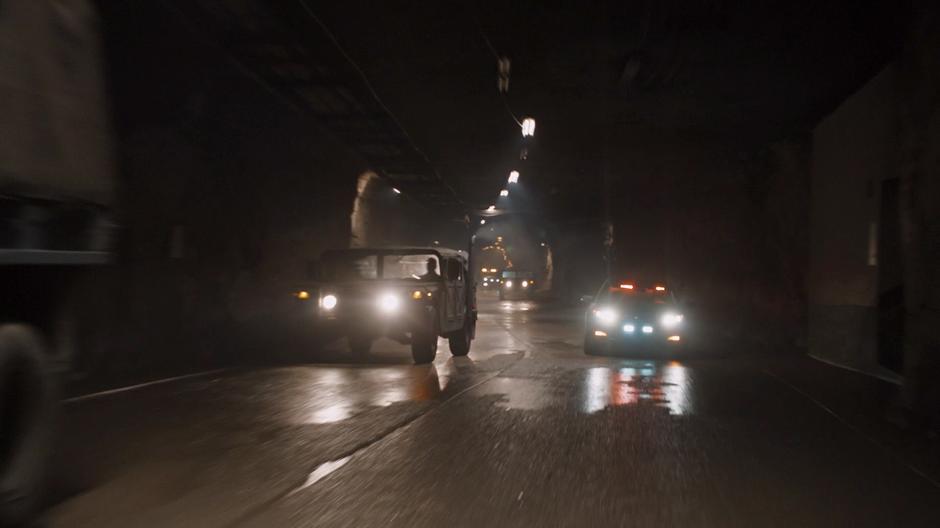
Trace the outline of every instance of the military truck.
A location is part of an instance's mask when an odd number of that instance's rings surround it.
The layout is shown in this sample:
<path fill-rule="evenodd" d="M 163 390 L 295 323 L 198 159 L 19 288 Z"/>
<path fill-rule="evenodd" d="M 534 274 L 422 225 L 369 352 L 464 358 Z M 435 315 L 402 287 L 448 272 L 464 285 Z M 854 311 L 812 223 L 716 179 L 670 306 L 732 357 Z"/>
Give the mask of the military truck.
<path fill-rule="evenodd" d="M 4 0 L 0 5 L 0 526 L 13 526 L 30 519 L 42 502 L 58 400 L 58 382 L 74 360 L 80 308 L 74 301 L 77 288 L 94 284 L 94 271 L 110 262 L 115 233 L 111 210 L 115 194 L 115 171 L 97 19 L 92 2 L 85 0 Z"/>
<path fill-rule="evenodd" d="M 410 344 L 414 362 L 419 364 L 434 361 L 439 337 L 447 338 L 452 356 L 468 355 L 474 337 L 477 314 L 475 287 L 466 252 L 442 248 L 397 248 L 359 248 L 327 251 L 321 258 L 318 267 L 316 296 L 305 290 L 296 294 L 301 308 L 310 319 L 330 334 L 346 339 L 353 354 L 363 356 L 368 353 L 374 340 L 380 337 L 388 337 L 404 344 Z"/>

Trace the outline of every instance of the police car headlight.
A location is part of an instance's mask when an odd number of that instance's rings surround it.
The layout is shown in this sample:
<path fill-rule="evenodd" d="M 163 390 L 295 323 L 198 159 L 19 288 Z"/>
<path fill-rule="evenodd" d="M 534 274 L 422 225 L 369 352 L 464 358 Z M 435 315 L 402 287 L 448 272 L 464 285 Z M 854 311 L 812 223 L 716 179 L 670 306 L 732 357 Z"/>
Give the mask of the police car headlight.
<path fill-rule="evenodd" d="M 335 295 L 331 294 L 327 294 L 321 298 L 320 305 L 324 310 L 331 310 L 335 308 L 338 303 L 338 299 Z"/>
<path fill-rule="evenodd" d="M 664 327 L 669 328 L 675 327 L 680 324 L 683 320 L 683 315 L 671 312 L 666 312 L 661 318 L 661 323 Z"/>
<path fill-rule="evenodd" d="M 611 325 L 618 319 L 618 315 L 616 311 L 608 307 L 604 307 L 594 311 L 595 318 L 601 323 L 605 325 Z"/>
<path fill-rule="evenodd" d="M 387 313 L 393 313 L 399 309 L 401 302 L 399 298 L 395 295 L 390 293 L 387 293 L 380 296 L 377 301 L 378 306 L 381 311 Z"/>

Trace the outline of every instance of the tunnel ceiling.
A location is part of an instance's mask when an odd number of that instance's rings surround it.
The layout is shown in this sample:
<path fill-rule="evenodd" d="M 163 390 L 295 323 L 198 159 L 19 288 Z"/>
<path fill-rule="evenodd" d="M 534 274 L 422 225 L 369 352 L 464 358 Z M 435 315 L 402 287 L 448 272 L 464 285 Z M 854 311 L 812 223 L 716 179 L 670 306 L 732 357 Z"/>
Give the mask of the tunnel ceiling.
<path fill-rule="evenodd" d="M 597 171 L 611 146 L 611 138 L 630 130 L 652 130 L 695 138 L 721 138 L 744 147 L 805 130 L 887 61 L 896 50 L 902 12 L 893 2 L 744 1 L 727 0 L 603 2 L 552 7 L 538 1 L 424 2 L 351 0 L 331 3 L 296 0 L 203 0 L 176 4 L 223 44 L 232 56 L 268 87 L 320 120 L 396 185 L 417 199 L 443 208 L 486 207 L 518 160 L 520 133 L 510 114 L 538 117 L 537 140 L 530 163 L 539 181 L 529 183 L 534 197 L 557 192 L 557 184 Z M 510 91 L 504 102 L 497 93 L 496 54 L 512 58 Z"/>
<path fill-rule="evenodd" d="M 453 189 L 442 179 L 436 168 L 380 99 L 365 76 L 332 40 L 331 35 L 318 26 L 316 17 L 303 3 L 286 1 L 223 0 L 167 1 L 168 8 L 179 16 L 188 28 L 225 52 L 227 58 L 271 93 L 296 109 L 309 115 L 364 159 L 390 184 L 431 208 L 459 211 L 464 208 Z"/>

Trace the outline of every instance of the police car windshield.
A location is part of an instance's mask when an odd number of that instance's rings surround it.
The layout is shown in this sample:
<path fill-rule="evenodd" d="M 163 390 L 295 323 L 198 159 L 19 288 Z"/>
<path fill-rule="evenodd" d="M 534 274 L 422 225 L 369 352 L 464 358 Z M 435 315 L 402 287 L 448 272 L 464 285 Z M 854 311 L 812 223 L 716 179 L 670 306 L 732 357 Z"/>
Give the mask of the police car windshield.
<path fill-rule="evenodd" d="M 634 292 L 616 290 L 609 292 L 609 301 L 622 307 L 651 308 L 668 305 L 669 301 L 668 297 L 663 294 L 656 294 L 640 292 L 632 293 Z"/>

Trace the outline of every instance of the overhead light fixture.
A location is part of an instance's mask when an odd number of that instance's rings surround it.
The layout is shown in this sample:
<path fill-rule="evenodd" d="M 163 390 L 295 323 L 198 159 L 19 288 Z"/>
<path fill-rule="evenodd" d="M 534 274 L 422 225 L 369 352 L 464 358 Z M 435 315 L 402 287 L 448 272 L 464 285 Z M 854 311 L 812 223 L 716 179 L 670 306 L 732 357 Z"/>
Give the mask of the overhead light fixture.
<path fill-rule="evenodd" d="M 534 118 L 528 117 L 523 119 L 522 126 L 522 133 L 523 137 L 530 137 L 534 136 L 535 128 L 536 124 Z"/>
<path fill-rule="evenodd" d="M 506 189 L 502 189 L 499 194 L 501 198 L 502 197 L 506 197 L 509 195 L 509 191 Z"/>
<path fill-rule="evenodd" d="M 509 173 L 508 183 L 518 183 L 519 177 L 519 172 L 514 170 Z"/>

